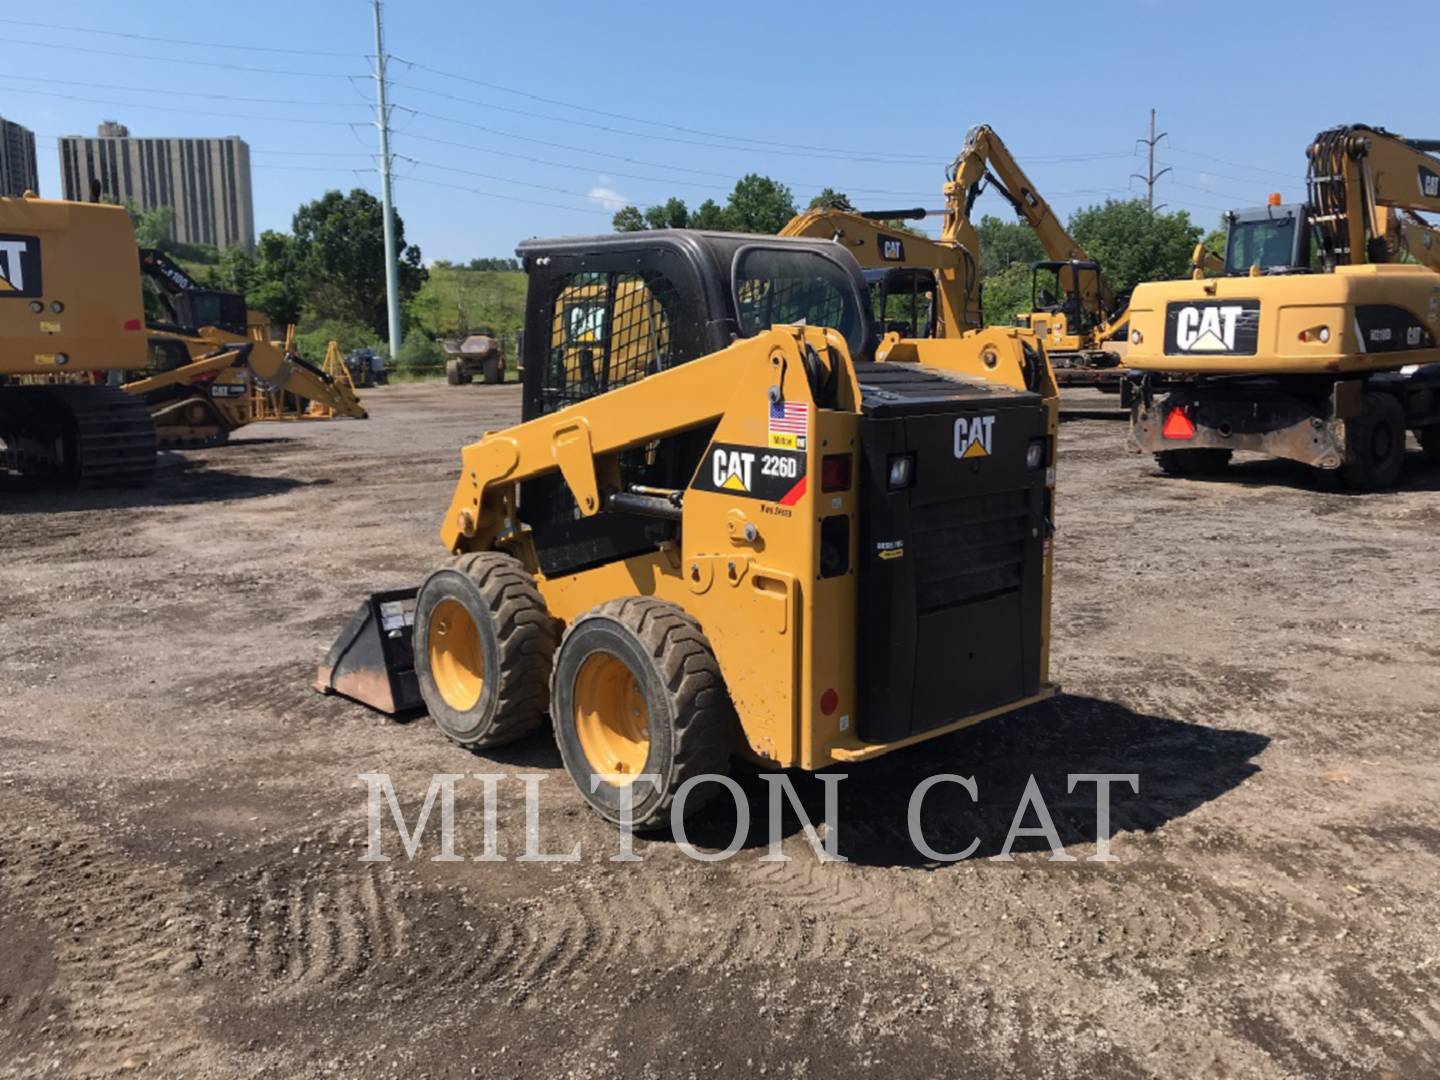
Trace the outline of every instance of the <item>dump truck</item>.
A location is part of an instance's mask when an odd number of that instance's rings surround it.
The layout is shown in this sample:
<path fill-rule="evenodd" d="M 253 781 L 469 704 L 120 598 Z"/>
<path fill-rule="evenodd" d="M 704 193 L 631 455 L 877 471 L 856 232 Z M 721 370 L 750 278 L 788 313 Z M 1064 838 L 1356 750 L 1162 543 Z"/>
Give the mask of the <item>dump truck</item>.
<path fill-rule="evenodd" d="M 1309 149 L 1307 202 L 1284 204 L 1277 193 L 1266 206 L 1228 214 L 1226 249 L 1219 276 L 1139 285 L 1131 299 L 1129 364 L 1133 370 L 1125 388 L 1132 450 L 1152 454 L 1165 473 L 1192 476 L 1221 473 L 1236 451 L 1252 451 L 1337 473 L 1348 487 L 1362 492 L 1392 486 L 1400 478 L 1410 428 L 1430 463 L 1440 462 L 1440 235 L 1414 212 L 1440 210 L 1440 141 L 1408 139 L 1373 126 L 1351 125 L 1320 132 Z"/>
<path fill-rule="evenodd" d="M 451 385 L 465 385 L 471 383 L 478 375 L 485 384 L 497 384 L 503 382 L 505 370 L 504 349 L 499 335 L 489 328 L 483 328 L 460 338 L 446 341 L 443 346 L 447 355 L 446 368 L 447 382 Z"/>
<path fill-rule="evenodd" d="M 735 758 L 811 770 L 859 762 L 1049 698 L 1049 641 L 1057 395 L 1049 367 L 1028 331 L 1000 327 L 953 339 L 904 339 L 876 325 L 860 266 L 844 249 L 828 241 L 669 230 L 520 244 L 528 279 L 522 421 L 462 448 L 454 496 L 441 517 L 440 544 L 450 560 L 415 589 L 370 596 L 321 664 L 315 685 L 392 711 L 423 704 L 445 736 L 469 748 L 497 747 L 552 723 L 562 759 L 583 799 L 609 822 L 641 829 L 663 827 L 680 799 L 689 814 L 717 787 L 696 778 L 726 772 Z"/>

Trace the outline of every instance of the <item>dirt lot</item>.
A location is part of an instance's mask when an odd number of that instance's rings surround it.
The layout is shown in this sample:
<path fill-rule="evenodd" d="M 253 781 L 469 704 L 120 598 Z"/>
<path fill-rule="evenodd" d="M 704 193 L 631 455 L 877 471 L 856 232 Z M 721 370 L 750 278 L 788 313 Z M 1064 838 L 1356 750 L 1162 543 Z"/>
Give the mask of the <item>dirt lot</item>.
<path fill-rule="evenodd" d="M 1425 1077 L 1440 1075 L 1440 480 L 1413 457 L 1399 493 L 1351 498 L 1267 462 L 1242 463 L 1225 482 L 1171 481 L 1122 451 L 1122 426 L 1092 419 L 1063 427 L 1053 670 L 1066 689 L 1056 703 L 848 770 L 840 789 L 840 864 L 817 864 L 803 833 L 787 821 L 784 862 L 764 862 L 766 786 L 746 776 L 754 824 L 745 848 L 727 863 L 697 864 L 669 843 L 636 843 L 643 863 L 611 863 L 617 839 L 571 792 L 548 734 L 488 758 L 448 745 L 425 719 L 402 725 L 308 689 L 316 660 L 368 590 L 413 584 L 438 561 L 437 514 L 449 499 L 460 444 L 516 415 L 515 389 L 429 385 L 368 391 L 371 422 L 255 426 L 228 448 L 166 456 L 154 491 L 135 496 L 0 496 L 0 1075 L 650 1077 L 696 1076 Z M 583 844 L 580 863 L 435 861 L 436 836 L 409 862 L 390 829 L 387 864 L 365 863 L 365 772 L 387 771 L 412 816 L 433 773 L 499 772 L 499 850 L 524 851 L 523 773 L 544 773 L 541 839 L 548 852 Z M 932 792 L 924 824 L 935 847 L 981 847 L 964 863 L 924 864 L 906 839 L 906 801 L 919 779 L 941 770 L 976 777 L 979 804 L 952 785 Z M 1032 773 L 1075 862 L 1051 862 L 1038 839 L 1021 840 L 1014 862 L 993 862 Z M 1095 863 L 1094 785 L 1066 794 L 1067 773 L 1137 772 L 1140 794 L 1114 789 L 1115 863 Z M 459 851 L 480 853 L 482 789 L 473 779 L 457 787 Z M 695 829 L 702 845 L 724 846 L 736 811 L 722 802 Z M 795 777 L 817 817 L 818 786 Z"/>

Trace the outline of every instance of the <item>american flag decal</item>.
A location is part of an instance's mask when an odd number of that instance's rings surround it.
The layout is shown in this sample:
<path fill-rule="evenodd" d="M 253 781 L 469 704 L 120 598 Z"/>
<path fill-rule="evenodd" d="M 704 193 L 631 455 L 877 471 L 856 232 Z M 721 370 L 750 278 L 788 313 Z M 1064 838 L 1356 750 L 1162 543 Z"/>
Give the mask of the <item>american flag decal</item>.
<path fill-rule="evenodd" d="M 782 402 L 771 402 L 769 408 L 769 433 L 774 434 L 786 434 L 802 436 L 806 434 L 809 406 L 807 402 Z"/>

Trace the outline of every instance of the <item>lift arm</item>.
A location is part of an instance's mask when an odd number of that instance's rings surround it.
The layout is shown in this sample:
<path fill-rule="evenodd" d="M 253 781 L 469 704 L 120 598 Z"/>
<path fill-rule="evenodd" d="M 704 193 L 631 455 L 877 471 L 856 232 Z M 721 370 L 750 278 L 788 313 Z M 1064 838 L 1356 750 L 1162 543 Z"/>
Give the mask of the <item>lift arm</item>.
<path fill-rule="evenodd" d="M 281 390 L 331 408 L 340 416 L 365 419 L 368 414 L 350 388 L 296 354 L 285 352 L 268 342 L 249 339 L 206 328 L 200 337 L 181 337 L 192 357 L 192 362 L 166 372 L 126 384 L 124 390 L 141 397 L 163 388 L 195 382 L 236 364 L 244 364 L 257 379 L 270 389 Z"/>
<path fill-rule="evenodd" d="M 988 125 L 979 125 L 968 131 L 963 149 L 948 172 L 949 179 L 945 186 L 946 214 L 941 241 L 978 254 L 980 247 L 979 236 L 970 219 L 970 209 L 987 184 L 1001 194 L 1037 237 L 1048 259 L 1062 262 L 1093 261 L 1068 233 L 1050 206 L 1039 194 L 997 134 Z M 1110 319 L 1115 305 L 1112 291 L 1101 275 L 1081 276 L 1078 288 L 1081 305 L 1102 321 Z M 1076 284 L 1062 281 L 1068 290 Z"/>

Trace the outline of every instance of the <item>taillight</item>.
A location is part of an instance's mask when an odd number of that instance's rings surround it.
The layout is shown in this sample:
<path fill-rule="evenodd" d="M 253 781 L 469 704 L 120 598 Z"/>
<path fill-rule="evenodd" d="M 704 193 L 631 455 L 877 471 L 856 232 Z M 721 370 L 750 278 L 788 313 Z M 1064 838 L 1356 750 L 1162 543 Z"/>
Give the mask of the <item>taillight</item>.
<path fill-rule="evenodd" d="M 853 468 L 851 454 L 828 454 L 822 457 L 821 480 L 822 492 L 826 493 L 850 490 L 852 484 Z"/>
<path fill-rule="evenodd" d="M 1193 438 L 1196 430 L 1195 425 L 1186 412 L 1184 407 L 1177 406 L 1170 409 L 1162 429 L 1162 436 L 1167 439 L 1180 440 L 1189 440 Z"/>
<path fill-rule="evenodd" d="M 123 330 L 128 331 L 138 331 L 142 329 L 142 322 L 138 319 L 130 319 L 125 322 L 123 326 Z"/>

